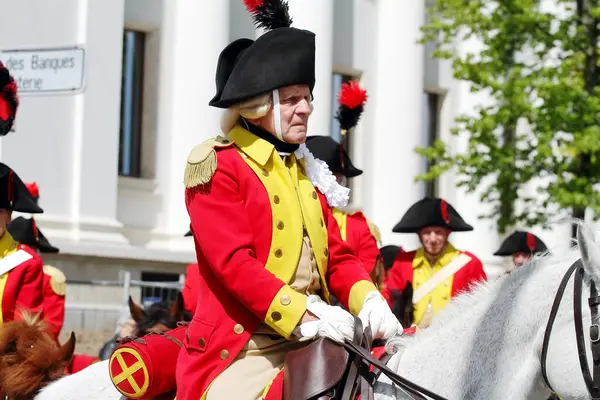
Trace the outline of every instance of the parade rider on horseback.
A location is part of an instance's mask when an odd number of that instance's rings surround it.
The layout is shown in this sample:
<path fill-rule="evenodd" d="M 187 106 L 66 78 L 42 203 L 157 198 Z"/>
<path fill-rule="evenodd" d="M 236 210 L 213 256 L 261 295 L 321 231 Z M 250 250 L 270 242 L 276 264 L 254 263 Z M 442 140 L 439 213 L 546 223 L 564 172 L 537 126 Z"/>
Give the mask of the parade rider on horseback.
<path fill-rule="evenodd" d="M 246 1 L 247 5 L 259 26 L 270 30 L 256 40 L 238 39 L 225 48 L 219 58 L 216 77 L 217 93 L 209 105 L 226 109 L 221 128 L 228 136 L 214 138 L 194 148 L 189 156 L 185 174 L 186 198 L 201 276 L 197 309 L 189 328 L 177 363 L 177 399 L 257 399 L 282 368 L 286 352 L 303 347 L 318 335 L 340 341 L 352 338 L 354 318 L 346 310 L 326 304 L 331 294 L 372 329 L 375 338 L 389 338 L 402 332 L 402 327 L 370 279 L 360 261 L 341 238 L 337 223 L 332 214 L 332 207 L 343 207 L 348 200 L 348 190 L 340 186 L 324 163 L 316 161 L 305 145 L 315 77 L 315 36 L 312 32 L 292 28 L 287 4 L 276 1 Z"/>

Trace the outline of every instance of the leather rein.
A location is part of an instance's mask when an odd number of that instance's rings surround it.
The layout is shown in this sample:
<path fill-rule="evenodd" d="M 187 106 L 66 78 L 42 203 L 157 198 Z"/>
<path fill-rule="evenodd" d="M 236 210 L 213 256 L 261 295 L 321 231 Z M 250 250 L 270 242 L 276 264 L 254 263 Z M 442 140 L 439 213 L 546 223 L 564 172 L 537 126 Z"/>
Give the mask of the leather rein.
<path fill-rule="evenodd" d="M 575 273 L 573 302 L 574 322 L 579 363 L 584 380 L 588 391 L 594 400 L 600 400 L 600 326 L 597 324 L 598 320 L 598 308 L 600 304 L 600 297 L 595 282 L 591 278 L 590 291 L 590 296 L 588 300 L 588 304 L 590 308 L 592 324 L 589 329 L 593 363 L 593 375 L 591 374 L 588 366 L 583 328 L 582 307 L 581 309 L 583 280 L 585 273 L 583 264 L 580 259 L 573 263 L 564 276 L 556 293 L 545 332 L 543 343 L 541 359 L 541 366 L 542 376 L 546 384 L 550 390 L 554 391 L 548 379 L 546 364 L 550 338 L 554 322 L 556 318 L 560 304 L 566 288 L 571 276 Z"/>

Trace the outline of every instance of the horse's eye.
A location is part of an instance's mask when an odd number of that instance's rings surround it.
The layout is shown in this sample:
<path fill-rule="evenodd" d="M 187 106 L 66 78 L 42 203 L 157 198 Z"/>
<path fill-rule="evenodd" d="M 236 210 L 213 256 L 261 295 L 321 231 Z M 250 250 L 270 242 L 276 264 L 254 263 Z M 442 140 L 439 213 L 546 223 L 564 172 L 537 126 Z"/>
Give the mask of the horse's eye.
<path fill-rule="evenodd" d="M 13 340 L 9 342 L 5 348 L 5 353 L 12 353 L 16 352 L 17 345 L 16 340 Z"/>

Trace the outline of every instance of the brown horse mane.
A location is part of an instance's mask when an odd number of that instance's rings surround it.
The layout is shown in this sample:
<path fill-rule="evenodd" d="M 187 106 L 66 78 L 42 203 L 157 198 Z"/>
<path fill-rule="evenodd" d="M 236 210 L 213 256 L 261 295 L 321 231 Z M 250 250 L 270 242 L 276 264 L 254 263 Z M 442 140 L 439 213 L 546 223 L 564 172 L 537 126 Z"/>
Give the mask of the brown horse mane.
<path fill-rule="evenodd" d="M 39 314 L 34 314 L 22 311 L 20 321 L 13 321 L 0 325 L 0 398 L 4 399 L 5 395 L 12 400 L 20 400 L 31 399 L 42 387 L 63 376 L 67 367 L 71 361 L 75 347 L 75 337 L 73 333 L 67 343 L 62 346 L 54 339 L 47 325 L 41 318 Z"/>

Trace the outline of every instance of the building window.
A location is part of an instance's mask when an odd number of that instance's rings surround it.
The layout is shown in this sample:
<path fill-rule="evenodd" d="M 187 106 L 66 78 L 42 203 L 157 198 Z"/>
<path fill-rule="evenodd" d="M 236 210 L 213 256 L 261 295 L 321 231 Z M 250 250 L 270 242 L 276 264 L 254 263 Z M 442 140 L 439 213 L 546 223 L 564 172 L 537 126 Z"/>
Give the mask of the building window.
<path fill-rule="evenodd" d="M 333 73 L 332 86 L 332 109 L 331 132 L 331 137 L 336 141 L 343 144 L 344 149 L 352 160 L 352 138 L 354 129 L 349 130 L 343 135 L 342 135 L 339 123 L 335 117 L 339 108 L 338 97 L 342 84 L 356 79 L 356 77 L 339 73 Z M 352 202 L 353 196 L 353 179 L 346 179 L 344 185 L 350 189 L 350 195 L 349 202 Z"/>
<path fill-rule="evenodd" d="M 137 178 L 141 177 L 142 119 L 143 79 L 146 33 L 132 30 L 125 30 L 123 42 L 123 57 L 121 103 L 121 112 L 119 158 L 119 175 Z"/>
<path fill-rule="evenodd" d="M 422 147 L 429 147 L 438 139 L 440 126 L 440 109 L 443 96 L 439 93 L 435 93 L 426 91 L 423 95 L 423 102 L 424 118 L 423 129 L 424 131 L 422 137 L 424 142 Z M 437 180 L 424 182 L 425 187 L 424 188 L 425 196 L 435 197 L 438 193 L 438 184 Z M 431 168 L 435 161 L 431 162 L 423 158 L 423 171 L 426 172 Z"/>

